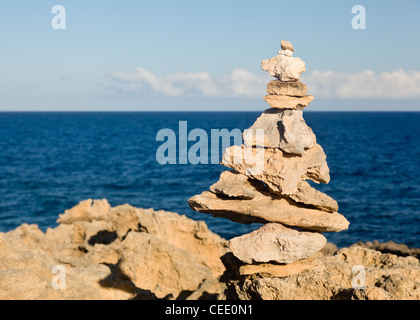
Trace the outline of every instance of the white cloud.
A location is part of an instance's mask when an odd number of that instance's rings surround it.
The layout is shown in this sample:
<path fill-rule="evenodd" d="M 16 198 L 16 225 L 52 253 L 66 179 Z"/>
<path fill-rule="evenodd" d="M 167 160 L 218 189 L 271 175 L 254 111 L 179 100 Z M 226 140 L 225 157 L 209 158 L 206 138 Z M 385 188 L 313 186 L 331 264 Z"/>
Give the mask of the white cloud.
<path fill-rule="evenodd" d="M 138 66 L 133 73 L 125 73 L 117 72 L 112 75 L 113 79 L 119 82 L 123 87 L 127 87 L 134 92 L 150 92 L 171 97 L 193 96 L 216 97 L 227 97 L 260 98 L 266 94 L 266 83 L 272 79 L 267 73 L 254 74 L 244 69 L 237 69 L 228 74 L 221 77 L 212 77 L 208 72 L 190 73 L 176 73 L 158 76 Z M 352 73 L 342 73 L 331 71 L 315 71 L 303 74 L 301 82 L 308 84 L 308 93 L 313 95 L 317 98 L 340 98 L 353 99 L 362 98 L 367 99 L 371 98 L 380 99 L 415 99 L 420 98 L 420 71 L 399 69 L 389 72 L 376 73 L 370 70 Z"/>
<path fill-rule="evenodd" d="M 250 72 L 246 70 L 240 69 L 236 69 L 231 73 L 225 76 L 219 81 L 219 85 L 224 86 L 224 91 L 225 95 L 229 96 L 240 97 L 260 97 L 266 94 L 265 92 L 267 83 L 272 79 L 268 74 L 264 73 L 257 75 Z"/>
<path fill-rule="evenodd" d="M 145 90 L 150 91 L 151 88 L 156 93 L 161 93 L 170 97 L 174 97 L 197 94 L 207 96 L 215 96 L 219 95 L 218 88 L 214 83 L 209 74 L 205 72 L 195 73 L 176 73 L 162 76 L 158 76 L 140 67 L 136 68 L 134 73 L 125 73 L 117 72 L 112 75 L 114 79 L 115 79 L 130 86 L 132 90 L 136 91 Z"/>
<path fill-rule="evenodd" d="M 354 73 L 339 73 L 331 71 L 327 71 L 323 72 L 317 71 L 303 75 L 302 79 L 308 86 L 308 92 L 316 97 L 325 98 L 345 98 L 350 99 L 354 98 L 399 99 L 415 99 L 420 98 L 420 72 L 415 70 L 407 71 L 400 69 L 389 72 L 375 73 L 370 70 Z"/>

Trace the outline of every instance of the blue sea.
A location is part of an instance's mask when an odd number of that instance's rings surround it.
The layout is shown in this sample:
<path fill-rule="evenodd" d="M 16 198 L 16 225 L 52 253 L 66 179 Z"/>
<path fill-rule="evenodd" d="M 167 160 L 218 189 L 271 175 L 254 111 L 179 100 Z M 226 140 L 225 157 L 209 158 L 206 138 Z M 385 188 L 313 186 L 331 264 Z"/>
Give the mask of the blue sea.
<path fill-rule="evenodd" d="M 13 229 L 23 223 L 37 224 L 43 229 L 56 226 L 58 214 L 88 198 L 106 198 L 112 206 L 128 203 L 136 207 L 161 209 L 180 213 L 197 220 L 204 220 L 211 230 L 228 239 L 255 229 L 259 225 L 244 225 L 192 211 L 187 202 L 188 198 L 205 190 L 218 179 L 220 173 L 228 169 L 217 164 L 176 164 L 160 165 L 156 160 L 156 150 L 164 142 L 156 141 L 156 135 L 159 130 L 169 128 L 178 133 L 179 121 L 187 121 L 189 131 L 196 128 L 204 129 L 210 134 L 211 129 L 245 129 L 251 126 L 261 112 L 209 112 L 67 113 L 63 112 L 41 113 L 0 113 L 0 231 L 5 232 Z M 338 201 L 341 213 L 350 221 L 349 229 L 339 233 L 325 233 L 326 238 L 340 247 L 349 245 L 355 242 L 378 240 L 382 242 L 390 240 L 420 248 L 420 113 L 342 112 L 305 112 L 304 117 L 317 136 L 317 141 L 324 149 L 330 169 L 331 183 L 316 187 Z"/>

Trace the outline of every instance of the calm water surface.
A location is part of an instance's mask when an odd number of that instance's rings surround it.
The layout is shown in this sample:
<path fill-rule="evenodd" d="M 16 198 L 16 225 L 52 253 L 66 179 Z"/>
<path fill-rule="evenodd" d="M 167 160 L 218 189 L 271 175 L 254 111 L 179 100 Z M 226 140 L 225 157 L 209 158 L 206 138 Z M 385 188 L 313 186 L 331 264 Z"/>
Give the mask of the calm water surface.
<path fill-rule="evenodd" d="M 261 112 L 241 112 L 187 113 L 178 112 L 174 113 L 0 113 L 0 231 L 4 232 L 15 228 L 24 222 L 38 224 L 43 229 L 55 226 L 58 214 L 88 198 L 106 198 L 113 206 L 126 203 L 139 207 L 161 209 L 177 212 L 194 219 L 206 221 L 211 230 L 227 238 L 239 235 L 255 229 L 257 225 L 244 225 L 194 212 L 189 208 L 187 199 L 205 190 L 218 179 L 220 173 L 227 169 L 219 165 L 159 165 L 156 160 L 156 150 L 163 142 L 156 142 L 156 134 L 160 129 L 169 128 L 177 132 L 179 121 L 188 121 L 188 130 L 203 128 L 210 134 L 211 129 L 245 129 L 252 125 Z M 330 169 L 331 184 L 316 187 L 338 200 L 340 211 L 351 222 L 349 230 L 338 233 L 326 233 L 328 240 L 343 246 L 362 240 L 395 241 L 420 248 L 420 113 L 407 113 L 305 112 L 303 117 L 316 134 L 318 142 L 324 149 Z"/>

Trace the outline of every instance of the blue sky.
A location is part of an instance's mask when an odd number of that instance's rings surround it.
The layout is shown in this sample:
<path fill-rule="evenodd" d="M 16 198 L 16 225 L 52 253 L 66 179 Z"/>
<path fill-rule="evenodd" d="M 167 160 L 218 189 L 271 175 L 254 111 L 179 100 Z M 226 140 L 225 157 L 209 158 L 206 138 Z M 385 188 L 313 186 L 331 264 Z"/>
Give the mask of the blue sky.
<path fill-rule="evenodd" d="M 420 1 L 348 1 L 235 1 L 90 1 L 72 0 L 40 1 L 5 1 L 0 4 L 0 111 L 42 110 L 263 110 L 269 107 L 262 98 L 265 93 L 265 83 L 271 79 L 260 68 L 260 62 L 275 55 L 282 39 L 290 40 L 295 48 L 295 55 L 306 62 L 306 72 L 301 79 L 316 98 L 307 110 L 420 110 Z M 366 9 L 366 30 L 354 30 L 351 26 L 353 5 L 362 4 Z M 66 30 L 55 30 L 51 27 L 52 7 L 58 4 L 66 8 Z"/>

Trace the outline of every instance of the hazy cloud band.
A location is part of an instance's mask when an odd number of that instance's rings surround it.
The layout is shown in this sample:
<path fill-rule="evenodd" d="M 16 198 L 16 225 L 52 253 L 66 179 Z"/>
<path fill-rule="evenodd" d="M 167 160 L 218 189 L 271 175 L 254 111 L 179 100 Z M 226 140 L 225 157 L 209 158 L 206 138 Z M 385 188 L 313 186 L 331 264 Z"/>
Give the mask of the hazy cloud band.
<path fill-rule="evenodd" d="M 225 97 L 258 98 L 266 94 L 266 83 L 273 79 L 266 73 L 255 74 L 243 69 L 237 69 L 226 75 L 219 77 L 213 77 L 208 72 L 190 73 L 176 73 L 164 75 L 157 75 L 150 72 L 140 66 L 130 73 L 115 72 L 111 75 L 120 91 L 129 91 L 147 95 L 162 95 L 170 97 L 184 97 L 188 96 L 199 97 Z M 352 73 L 342 73 L 331 71 L 316 71 L 305 73 L 302 77 L 302 82 L 308 85 L 308 93 L 320 98 L 367 99 L 420 99 L 420 71 L 398 69 L 388 72 L 376 73 L 370 70 Z"/>

